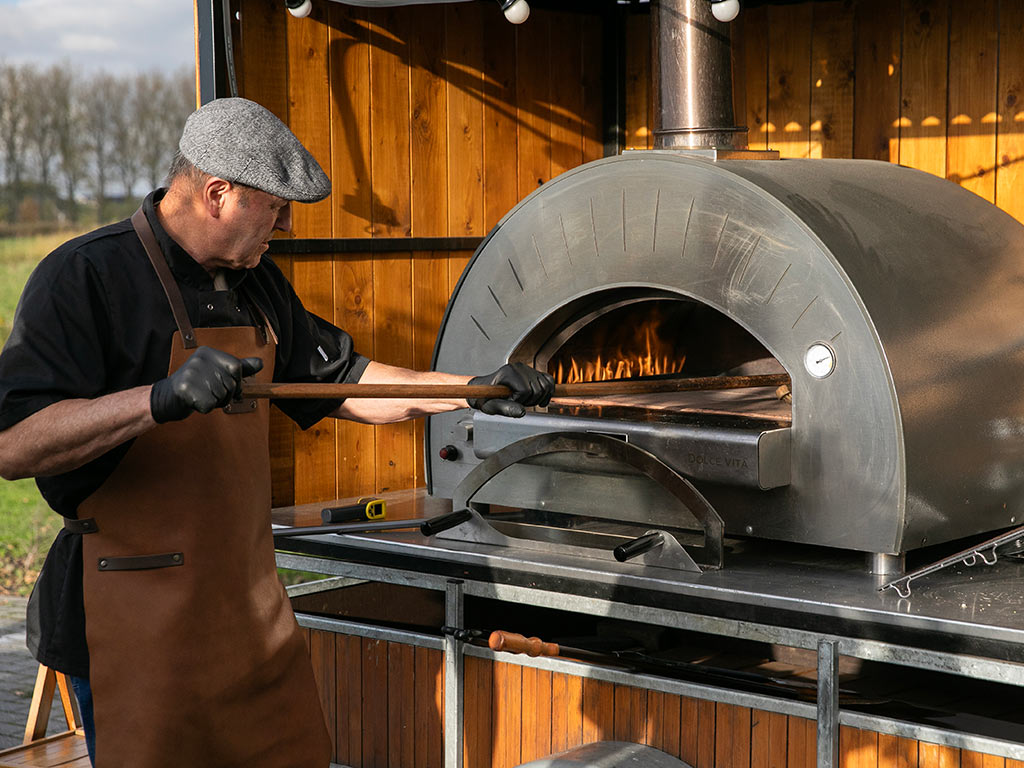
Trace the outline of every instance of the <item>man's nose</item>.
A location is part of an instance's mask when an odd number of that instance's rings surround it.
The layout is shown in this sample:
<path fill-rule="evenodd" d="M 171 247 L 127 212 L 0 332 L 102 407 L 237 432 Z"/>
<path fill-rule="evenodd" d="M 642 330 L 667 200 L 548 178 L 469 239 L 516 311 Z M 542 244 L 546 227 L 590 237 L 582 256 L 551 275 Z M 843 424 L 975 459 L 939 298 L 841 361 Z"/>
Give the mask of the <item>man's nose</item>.
<path fill-rule="evenodd" d="M 291 201 L 279 211 L 275 225 L 275 229 L 286 232 L 290 232 L 292 227 L 291 206 Z"/>

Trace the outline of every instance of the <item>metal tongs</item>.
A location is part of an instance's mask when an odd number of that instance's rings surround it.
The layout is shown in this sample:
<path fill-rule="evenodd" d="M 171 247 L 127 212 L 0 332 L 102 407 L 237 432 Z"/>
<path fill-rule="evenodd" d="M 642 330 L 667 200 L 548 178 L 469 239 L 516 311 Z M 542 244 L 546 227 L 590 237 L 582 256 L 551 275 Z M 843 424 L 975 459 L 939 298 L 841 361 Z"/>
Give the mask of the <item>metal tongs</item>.
<path fill-rule="evenodd" d="M 879 587 L 878 591 L 889 589 L 896 591 L 900 598 L 909 598 L 911 594 L 910 585 L 912 581 L 950 566 L 961 564 L 972 567 L 980 563 L 987 566 L 995 565 L 998 559 L 997 549 L 1003 545 L 1024 538 L 1024 525 L 974 546 L 967 548 L 939 561 L 910 572 Z"/>
<path fill-rule="evenodd" d="M 353 534 L 418 528 L 423 535 L 428 537 L 463 523 L 471 518 L 471 514 L 467 508 L 429 518 L 418 518 L 403 520 L 331 524 L 327 525 L 286 527 L 278 528 L 272 531 L 275 542 L 279 539 L 312 535 L 335 534 Z"/>

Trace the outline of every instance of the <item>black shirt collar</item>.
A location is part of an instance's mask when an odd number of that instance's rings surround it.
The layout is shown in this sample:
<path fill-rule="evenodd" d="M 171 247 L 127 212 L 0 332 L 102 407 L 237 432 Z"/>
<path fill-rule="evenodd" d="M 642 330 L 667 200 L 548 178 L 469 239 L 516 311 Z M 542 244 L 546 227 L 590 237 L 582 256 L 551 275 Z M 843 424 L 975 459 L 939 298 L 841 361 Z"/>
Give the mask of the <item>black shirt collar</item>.
<path fill-rule="evenodd" d="M 155 237 L 175 277 L 179 280 L 201 291 L 214 291 L 213 276 L 190 256 L 163 228 L 155 211 L 155 207 L 167 192 L 167 188 L 160 188 L 147 195 L 143 202 L 142 208 L 154 232 Z M 247 270 L 223 270 L 228 289 L 235 290 L 241 283 L 247 274 Z"/>

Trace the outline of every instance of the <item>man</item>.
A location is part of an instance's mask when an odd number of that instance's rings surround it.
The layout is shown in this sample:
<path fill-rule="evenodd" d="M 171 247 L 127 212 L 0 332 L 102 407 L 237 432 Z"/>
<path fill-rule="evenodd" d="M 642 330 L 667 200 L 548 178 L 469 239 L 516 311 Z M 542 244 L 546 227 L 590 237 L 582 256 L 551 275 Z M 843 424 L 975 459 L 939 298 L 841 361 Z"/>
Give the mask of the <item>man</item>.
<path fill-rule="evenodd" d="M 306 311 L 283 276 L 264 254 L 274 231 L 291 229 L 291 201 L 314 202 L 329 195 L 330 183 L 316 162 L 288 129 L 263 107 L 243 99 L 221 99 L 199 109 L 186 123 L 166 188 L 150 194 L 132 220 L 110 225 L 64 244 L 42 262 L 26 286 L 0 364 L 0 475 L 9 479 L 34 475 L 46 500 L 66 521 L 47 558 L 29 608 L 29 644 L 40 662 L 72 676 L 87 725 L 91 756 L 100 768 L 171 766 L 327 766 L 330 748 L 305 648 L 275 571 L 269 521 L 268 404 L 236 400 L 244 376 L 259 381 L 501 383 L 512 389 L 511 399 L 467 403 L 488 412 L 520 417 L 526 406 L 547 403 L 553 390 L 552 378 L 522 365 L 510 365 L 482 378 L 385 366 L 357 354 L 347 333 Z M 409 401 L 352 399 L 281 401 L 280 408 L 305 429 L 327 415 L 379 424 L 468 406 L 465 400 Z"/>

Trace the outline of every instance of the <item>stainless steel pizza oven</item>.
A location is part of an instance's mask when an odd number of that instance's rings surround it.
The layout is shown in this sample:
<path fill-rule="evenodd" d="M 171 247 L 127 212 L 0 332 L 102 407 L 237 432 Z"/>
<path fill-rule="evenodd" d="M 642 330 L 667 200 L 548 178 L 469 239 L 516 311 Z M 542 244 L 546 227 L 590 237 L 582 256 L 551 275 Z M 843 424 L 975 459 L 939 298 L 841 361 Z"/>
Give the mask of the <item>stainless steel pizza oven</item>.
<path fill-rule="evenodd" d="M 774 388 L 562 401 L 513 421 L 462 411 L 430 418 L 426 438 L 431 492 L 444 497 L 471 497 L 495 509 L 527 509 L 548 530 L 615 523 L 637 532 L 656 527 L 681 532 L 696 526 L 694 511 L 641 464 L 587 449 L 581 435 L 621 444 L 682 476 L 723 521 L 726 534 L 891 554 L 1020 523 L 1024 477 L 1024 228 L 996 207 L 951 183 L 914 170 L 875 161 L 721 159 L 729 154 L 668 149 L 628 153 L 591 163 L 550 181 L 507 214 L 479 248 L 452 297 L 435 347 L 434 366 L 441 371 L 481 372 L 511 360 L 525 361 L 568 379 L 787 373 L 790 396 Z M 530 450 L 539 435 L 574 435 L 584 450 Z M 503 452 L 506 458 L 485 484 L 465 479 L 484 461 Z"/>

